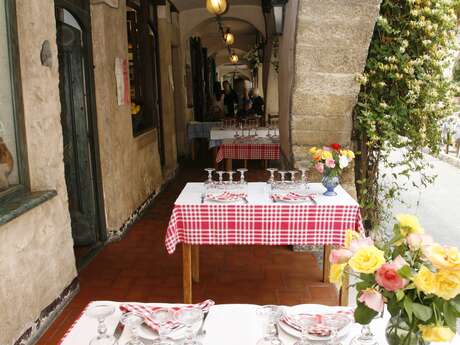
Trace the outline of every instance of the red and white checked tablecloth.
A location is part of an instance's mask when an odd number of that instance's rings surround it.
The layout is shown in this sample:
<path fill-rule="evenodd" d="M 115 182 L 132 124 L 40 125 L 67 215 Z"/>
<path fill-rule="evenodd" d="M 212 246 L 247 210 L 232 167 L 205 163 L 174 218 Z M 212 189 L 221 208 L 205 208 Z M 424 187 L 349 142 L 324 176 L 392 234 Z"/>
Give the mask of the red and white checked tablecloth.
<path fill-rule="evenodd" d="M 358 205 L 303 205 L 296 204 L 252 205 L 229 205 L 191 204 L 189 205 L 176 205 L 173 210 L 167 231 L 165 242 L 168 253 L 172 254 L 175 250 L 177 244 L 181 242 L 189 244 L 226 245 L 236 244 L 245 245 L 323 245 L 327 244 L 338 245 L 343 245 L 345 230 L 352 229 L 358 231 L 362 230 L 362 224 L 360 210 Z"/>
<path fill-rule="evenodd" d="M 257 160 L 278 160 L 280 157 L 280 144 L 278 143 L 262 142 L 264 143 L 256 142 L 245 142 L 243 143 L 233 142 L 224 143 L 220 145 L 216 158 L 216 162 L 218 163 L 225 159 Z"/>

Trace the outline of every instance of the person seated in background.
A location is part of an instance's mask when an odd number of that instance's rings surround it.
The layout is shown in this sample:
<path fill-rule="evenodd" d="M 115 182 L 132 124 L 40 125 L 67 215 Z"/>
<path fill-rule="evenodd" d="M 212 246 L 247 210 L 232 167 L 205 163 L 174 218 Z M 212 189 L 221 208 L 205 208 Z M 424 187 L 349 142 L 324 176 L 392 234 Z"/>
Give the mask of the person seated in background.
<path fill-rule="evenodd" d="M 264 115 L 264 109 L 265 103 L 264 105 L 264 100 L 259 94 L 259 93 L 258 89 L 254 88 L 252 88 L 249 93 L 250 98 L 252 102 L 252 105 L 251 114 L 256 115 Z"/>
<path fill-rule="evenodd" d="M 252 101 L 249 95 L 249 92 L 247 88 L 243 88 L 243 93 L 240 99 L 239 105 L 239 109 L 237 115 L 239 118 L 243 118 L 247 117 L 251 115 L 252 105 Z"/>
<path fill-rule="evenodd" d="M 215 121 L 220 120 L 225 117 L 224 108 L 224 93 L 221 89 L 219 83 L 215 83 L 214 89 L 214 93 L 210 98 L 209 111 L 209 115 L 210 121 Z"/>
<path fill-rule="evenodd" d="M 238 98 L 236 93 L 232 88 L 229 82 L 227 80 L 223 82 L 224 94 L 224 112 L 226 117 L 234 117 L 235 115 L 235 103 L 238 103 Z"/>

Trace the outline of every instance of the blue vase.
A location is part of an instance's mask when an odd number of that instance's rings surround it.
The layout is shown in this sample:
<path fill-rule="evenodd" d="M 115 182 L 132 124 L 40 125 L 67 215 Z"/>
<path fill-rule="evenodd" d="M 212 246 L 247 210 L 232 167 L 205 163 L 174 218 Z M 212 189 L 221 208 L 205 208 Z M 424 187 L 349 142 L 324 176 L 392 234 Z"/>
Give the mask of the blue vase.
<path fill-rule="evenodd" d="M 323 186 L 328 190 L 322 195 L 329 196 L 336 196 L 337 194 L 334 190 L 339 184 L 339 178 L 336 176 L 330 176 L 324 175 L 322 179 L 322 182 Z"/>

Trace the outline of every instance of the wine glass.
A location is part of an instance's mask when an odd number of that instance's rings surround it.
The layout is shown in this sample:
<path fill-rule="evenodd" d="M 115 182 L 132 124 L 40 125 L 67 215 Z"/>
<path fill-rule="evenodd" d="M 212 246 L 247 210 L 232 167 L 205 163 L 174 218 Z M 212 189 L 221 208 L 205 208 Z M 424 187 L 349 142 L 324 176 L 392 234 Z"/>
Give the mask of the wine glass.
<path fill-rule="evenodd" d="M 245 173 L 249 170 L 245 168 L 240 168 L 236 170 L 240 173 L 240 184 L 247 184 L 247 181 L 245 179 Z"/>
<path fill-rule="evenodd" d="M 268 181 L 269 184 L 274 184 L 275 182 L 275 172 L 279 169 L 273 168 L 267 168 L 266 170 L 270 172 L 270 177 Z"/>
<path fill-rule="evenodd" d="M 234 133 L 234 138 L 239 138 L 240 136 L 239 131 L 240 127 L 237 122 L 234 126 L 235 134 Z"/>
<path fill-rule="evenodd" d="M 168 340 L 167 337 L 171 332 L 172 328 L 171 326 L 174 319 L 174 313 L 171 309 L 167 308 L 159 308 L 150 313 L 151 317 L 158 326 L 158 332 L 159 338 L 155 340 L 154 345 L 173 345 L 173 343 Z"/>
<path fill-rule="evenodd" d="M 283 316 L 283 310 L 281 307 L 274 305 L 267 305 L 261 307 L 257 309 L 257 315 L 262 319 L 265 331 L 263 332 L 265 333 L 263 337 L 257 341 L 256 345 L 283 345 L 283 342 L 279 339 L 277 330 L 276 326 L 279 321 Z"/>
<path fill-rule="evenodd" d="M 216 172 L 218 175 L 219 176 L 219 180 L 218 184 L 222 186 L 223 184 L 223 174 L 226 172 L 224 171 L 216 171 Z"/>
<path fill-rule="evenodd" d="M 293 170 L 288 171 L 289 175 L 290 173 L 291 178 L 291 182 L 294 183 L 296 181 L 296 177 L 297 171 Z"/>
<path fill-rule="evenodd" d="M 206 181 L 205 182 L 206 185 L 209 185 L 213 184 L 212 173 L 216 170 L 212 168 L 206 168 L 205 171 L 207 171 L 208 175 L 208 177 Z"/>
<path fill-rule="evenodd" d="M 310 345 L 309 339 L 309 335 L 308 333 L 311 326 L 314 326 L 316 321 L 314 316 L 310 315 L 302 314 L 295 314 L 291 315 L 291 317 L 295 322 L 297 326 L 299 326 L 301 334 L 300 335 L 300 339 L 293 345 Z"/>
<path fill-rule="evenodd" d="M 98 325 L 97 330 L 98 334 L 90 341 L 89 345 L 116 345 L 118 340 L 112 335 L 107 334 L 107 328 L 105 324 L 105 320 L 108 316 L 112 315 L 115 311 L 115 306 L 108 304 L 99 304 L 90 307 L 85 313 L 88 317 L 98 320 Z"/>
<path fill-rule="evenodd" d="M 307 184 L 307 178 L 306 173 L 307 169 L 305 168 L 299 168 L 299 169 L 301 173 L 300 183 L 302 184 L 303 188 L 306 188 Z"/>
<path fill-rule="evenodd" d="M 144 318 L 142 315 L 135 312 L 128 312 L 123 315 L 120 320 L 121 323 L 130 330 L 130 331 L 132 335 L 131 339 L 124 345 L 144 345 L 144 343 L 140 340 L 138 332 L 140 325 L 144 322 Z"/>
<path fill-rule="evenodd" d="M 278 172 L 280 175 L 281 176 L 280 185 L 281 188 L 285 187 L 285 183 L 286 183 L 285 177 L 287 173 L 287 171 L 278 171 Z"/>
<path fill-rule="evenodd" d="M 228 183 L 230 185 L 234 184 L 233 183 L 233 176 L 235 173 L 235 171 L 229 171 L 225 172 L 227 173 L 229 178 Z"/>
<path fill-rule="evenodd" d="M 363 325 L 361 330 L 361 334 L 352 339 L 352 340 L 349 345 L 378 345 L 378 342 L 375 340 L 374 335 L 371 330 L 369 325 Z"/>
<path fill-rule="evenodd" d="M 194 333 L 194 327 L 202 322 L 204 315 L 204 311 L 200 308 L 193 307 L 191 308 L 183 308 L 177 311 L 175 316 L 177 321 L 178 321 L 187 328 L 187 334 L 186 339 L 183 345 L 202 345 L 202 343 L 197 340 Z"/>

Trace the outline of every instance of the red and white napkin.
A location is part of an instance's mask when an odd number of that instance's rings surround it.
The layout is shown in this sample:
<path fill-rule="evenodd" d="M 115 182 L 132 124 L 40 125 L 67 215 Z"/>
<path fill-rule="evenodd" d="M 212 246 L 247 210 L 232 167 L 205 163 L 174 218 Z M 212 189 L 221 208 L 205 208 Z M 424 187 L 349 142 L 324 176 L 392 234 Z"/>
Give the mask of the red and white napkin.
<path fill-rule="evenodd" d="M 247 198 L 247 193 L 242 193 L 230 192 L 226 191 L 220 194 L 207 194 L 206 196 L 206 200 L 212 201 L 225 202 L 229 202 L 242 200 Z"/>
<path fill-rule="evenodd" d="M 354 320 L 353 319 L 354 310 L 344 310 L 338 311 L 334 313 L 328 314 L 298 314 L 301 316 L 310 317 L 314 317 L 314 324 L 308 328 L 308 333 L 320 337 L 328 337 L 331 333 L 331 328 L 324 324 L 324 318 L 329 317 L 342 316 L 344 315 L 350 318 L 350 320 Z M 300 332 L 302 329 L 297 320 L 290 316 L 286 315 L 280 320 L 292 328 Z"/>
<path fill-rule="evenodd" d="M 318 195 L 313 193 L 307 195 L 294 192 L 290 192 L 286 194 L 272 194 L 272 198 L 275 202 L 280 201 L 308 201 L 310 200 L 314 202 L 317 196 Z"/>
<path fill-rule="evenodd" d="M 150 305 L 141 304 L 127 303 L 123 304 L 119 307 L 123 313 L 130 312 L 135 312 L 140 314 L 144 316 L 144 322 L 156 332 L 159 328 L 157 323 L 152 319 L 151 314 L 154 311 L 165 307 Z M 187 305 L 179 307 L 174 307 L 170 309 L 176 311 L 180 310 L 184 308 L 190 308 L 195 307 L 199 308 L 203 310 L 206 314 L 209 310 L 215 303 L 213 300 L 208 299 L 200 303 L 192 305 Z M 171 321 L 169 324 L 170 328 L 173 329 L 178 327 L 181 325 L 176 321 Z"/>

